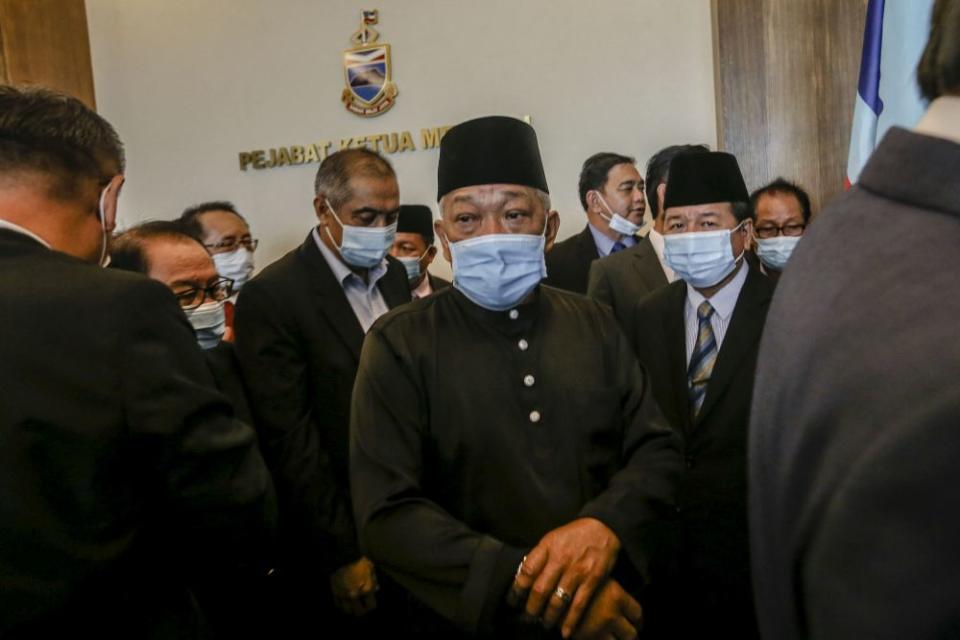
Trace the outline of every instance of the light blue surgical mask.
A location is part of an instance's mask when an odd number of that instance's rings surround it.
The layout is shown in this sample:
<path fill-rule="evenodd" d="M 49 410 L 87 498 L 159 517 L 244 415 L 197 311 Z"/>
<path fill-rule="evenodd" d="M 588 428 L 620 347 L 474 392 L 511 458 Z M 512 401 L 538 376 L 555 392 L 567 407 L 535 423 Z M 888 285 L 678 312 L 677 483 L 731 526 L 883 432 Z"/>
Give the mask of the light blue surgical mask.
<path fill-rule="evenodd" d="M 757 238 L 757 254 L 763 264 L 769 268 L 778 271 L 782 271 L 791 257 L 792 253 L 802 236 L 778 236 L 766 239 L 762 238 Z"/>
<path fill-rule="evenodd" d="M 544 253 L 546 225 L 542 235 L 517 234 L 492 234 L 450 243 L 454 277 L 453 285 L 475 304 L 492 311 L 503 311 L 515 306 L 533 291 L 546 274 L 545 257 Z"/>
<path fill-rule="evenodd" d="M 233 280 L 233 288 L 235 292 L 239 291 L 250 278 L 254 269 L 254 263 L 253 252 L 242 245 L 233 251 L 224 253 L 216 254 L 212 256 L 219 275 Z"/>
<path fill-rule="evenodd" d="M 359 268 L 372 268 L 381 263 L 394 243 L 397 226 L 396 222 L 385 227 L 361 227 L 344 224 L 328 201 L 326 202 L 328 208 L 343 230 L 341 243 L 338 247 L 327 227 L 324 229 L 346 263 Z"/>
<path fill-rule="evenodd" d="M 622 235 L 633 236 L 637 234 L 641 227 L 622 216 L 618 213 L 613 212 L 600 193 L 596 192 L 599 199 L 610 215 L 608 216 L 601 214 L 608 223 L 611 229 Z"/>
<path fill-rule="evenodd" d="M 734 257 L 730 236 L 743 225 L 745 221 L 739 224 L 733 229 L 705 232 L 693 232 L 664 235 L 664 257 L 668 265 L 681 278 L 690 285 L 696 288 L 708 288 L 720 282 L 734 270 L 742 255 Z"/>
<path fill-rule="evenodd" d="M 193 309 L 185 310 L 186 317 L 194 328 L 199 345 L 204 349 L 210 349 L 216 347 L 221 341 L 226 329 L 225 306 L 223 300 L 204 303 Z"/>
<path fill-rule="evenodd" d="M 416 283 L 420 278 L 422 274 L 421 265 L 421 261 L 429 250 L 429 249 L 418 257 L 398 257 L 397 259 L 402 263 L 406 270 L 409 282 L 412 283 Z"/>

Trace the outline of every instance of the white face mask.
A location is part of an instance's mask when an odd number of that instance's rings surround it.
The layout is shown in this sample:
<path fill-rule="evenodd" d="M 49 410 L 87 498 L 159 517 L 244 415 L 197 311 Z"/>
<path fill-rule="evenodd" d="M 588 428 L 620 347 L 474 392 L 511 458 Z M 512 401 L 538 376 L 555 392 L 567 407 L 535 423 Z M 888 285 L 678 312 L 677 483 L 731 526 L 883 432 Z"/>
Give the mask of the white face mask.
<path fill-rule="evenodd" d="M 221 341 L 226 329 L 225 307 L 224 301 L 216 301 L 206 302 L 193 309 L 185 310 L 187 318 L 195 330 L 198 343 L 204 349 L 210 349 L 217 346 Z"/>
<path fill-rule="evenodd" d="M 778 271 L 782 271 L 791 257 L 792 253 L 802 236 L 777 236 L 769 239 L 757 238 L 757 254 L 762 263 L 769 268 Z"/>
<path fill-rule="evenodd" d="M 744 253 L 734 257 L 730 236 L 743 225 L 744 220 L 733 229 L 705 232 L 691 232 L 664 235 L 664 257 L 668 265 L 681 278 L 693 287 L 702 289 L 716 285 L 733 272 Z"/>
<path fill-rule="evenodd" d="M 225 253 L 216 254 L 212 256 L 219 274 L 223 277 L 233 279 L 233 291 L 237 293 L 250 278 L 254 269 L 254 253 L 242 245 L 233 251 Z"/>
<path fill-rule="evenodd" d="M 404 266 L 407 272 L 409 282 L 412 284 L 417 282 L 422 275 L 421 262 L 429 250 L 428 248 L 425 252 L 418 257 L 406 256 L 397 258 Z"/>
<path fill-rule="evenodd" d="M 608 223 L 611 229 L 622 235 L 631 236 L 636 235 L 639 231 L 641 227 L 622 216 L 618 213 L 614 213 L 600 193 L 596 191 L 597 196 L 610 215 L 608 216 L 601 213 L 601 215 Z"/>

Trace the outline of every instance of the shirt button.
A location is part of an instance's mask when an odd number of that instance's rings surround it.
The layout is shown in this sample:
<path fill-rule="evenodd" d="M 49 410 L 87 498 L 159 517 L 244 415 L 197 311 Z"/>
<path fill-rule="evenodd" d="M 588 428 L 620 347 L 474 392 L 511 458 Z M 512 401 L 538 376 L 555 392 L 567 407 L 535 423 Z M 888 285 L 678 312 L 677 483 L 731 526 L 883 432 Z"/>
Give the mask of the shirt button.
<path fill-rule="evenodd" d="M 510 319 L 516 320 L 519 316 L 519 311 L 516 309 L 511 309 L 508 314 Z"/>
<path fill-rule="evenodd" d="M 521 339 L 518 343 L 518 346 L 521 351 L 525 351 L 529 348 L 529 344 L 528 343 L 525 339 Z"/>
<path fill-rule="evenodd" d="M 529 375 L 524 376 L 523 381 L 525 386 L 530 387 L 534 386 L 535 382 L 535 378 L 533 375 L 527 374 Z"/>
<path fill-rule="evenodd" d="M 540 411 L 534 410 L 529 413 L 529 419 L 531 423 L 537 423 L 541 420 L 541 416 Z"/>

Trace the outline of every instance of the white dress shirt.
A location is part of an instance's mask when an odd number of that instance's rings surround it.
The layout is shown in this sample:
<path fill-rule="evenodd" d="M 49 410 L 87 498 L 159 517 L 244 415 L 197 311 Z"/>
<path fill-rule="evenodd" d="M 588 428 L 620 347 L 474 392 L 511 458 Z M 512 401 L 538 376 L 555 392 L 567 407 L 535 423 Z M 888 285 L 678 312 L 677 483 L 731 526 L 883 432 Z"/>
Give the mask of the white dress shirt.
<path fill-rule="evenodd" d="M 0 219 L 0 229 L 6 229 L 26 236 L 40 243 L 47 248 L 51 248 L 50 244 L 34 233 L 20 226 L 6 220 Z"/>
<path fill-rule="evenodd" d="M 649 232 L 648 236 L 668 282 L 673 282 L 677 280 L 677 275 L 668 265 L 665 260 L 664 253 L 664 239 L 662 234 L 651 228 Z"/>
<path fill-rule="evenodd" d="M 367 283 L 342 262 L 338 255 L 334 254 L 321 240 L 317 226 L 311 232 L 318 247 L 337 280 L 340 284 L 355 315 L 365 333 L 380 316 L 386 313 L 389 309 L 376 284 L 387 273 L 387 263 L 385 259 L 377 266 L 368 270 L 368 278 Z"/>
<path fill-rule="evenodd" d="M 960 97 L 954 96 L 942 96 L 931 103 L 927 111 L 915 128 L 915 132 L 927 135 L 939 137 L 960 143 Z"/>
<path fill-rule="evenodd" d="M 708 300 L 714 310 L 710 320 L 716 343 L 718 354 L 749 269 L 745 260 L 741 260 L 736 276 L 721 289 L 708 299 L 687 283 L 687 295 L 685 309 L 686 348 L 687 364 L 691 359 L 699 331 L 698 307 L 704 300 Z"/>
<path fill-rule="evenodd" d="M 419 299 L 424 298 L 433 293 L 433 290 L 430 281 L 429 275 L 425 275 L 421 282 L 411 293 L 413 299 Z"/>

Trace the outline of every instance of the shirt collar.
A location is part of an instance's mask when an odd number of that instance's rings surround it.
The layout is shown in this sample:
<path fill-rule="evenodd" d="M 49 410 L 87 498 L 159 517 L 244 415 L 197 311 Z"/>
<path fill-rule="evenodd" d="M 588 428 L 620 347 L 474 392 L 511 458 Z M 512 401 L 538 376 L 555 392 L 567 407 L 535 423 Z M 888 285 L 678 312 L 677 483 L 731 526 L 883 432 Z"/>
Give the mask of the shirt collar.
<path fill-rule="evenodd" d="M 312 233 L 314 240 L 325 260 L 330 267 L 337 281 L 342 287 L 346 286 L 347 281 L 354 279 L 370 291 L 387 272 L 387 262 L 385 257 L 379 264 L 368 271 L 368 279 L 365 284 L 362 278 L 350 269 L 340 258 L 324 244 L 319 234 L 319 227 L 314 227 Z"/>
<path fill-rule="evenodd" d="M 749 268 L 745 259 L 741 259 L 738 273 L 730 282 L 708 299 L 687 283 L 687 303 L 695 311 L 704 300 L 708 300 L 715 313 L 726 321 L 730 319 L 746 279 Z"/>
<path fill-rule="evenodd" d="M 960 144 L 960 96 L 941 96 L 933 101 L 915 129 L 917 133 L 944 138 Z"/>
<path fill-rule="evenodd" d="M 47 248 L 52 249 L 51 245 L 39 236 L 27 229 L 6 220 L 0 219 L 0 229 L 6 229 L 26 236 L 38 242 Z"/>
<path fill-rule="evenodd" d="M 427 274 L 416 288 L 411 292 L 413 297 L 418 299 L 423 298 L 431 294 L 433 291 L 430 281 L 429 273 Z"/>
<path fill-rule="evenodd" d="M 608 256 L 611 252 L 616 241 L 611 239 L 598 229 L 591 223 L 588 222 L 588 227 L 590 230 L 599 253 L 601 257 Z M 621 236 L 620 242 L 626 248 L 632 247 L 636 242 L 635 236 Z"/>

